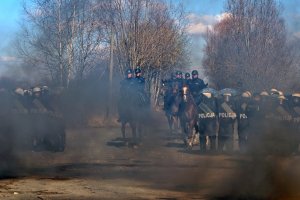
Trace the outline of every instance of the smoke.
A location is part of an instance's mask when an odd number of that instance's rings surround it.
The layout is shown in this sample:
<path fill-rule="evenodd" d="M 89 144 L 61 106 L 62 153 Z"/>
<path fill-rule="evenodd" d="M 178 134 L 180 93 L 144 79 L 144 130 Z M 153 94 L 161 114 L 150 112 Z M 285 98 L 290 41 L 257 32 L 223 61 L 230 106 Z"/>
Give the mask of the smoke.
<path fill-rule="evenodd" d="M 293 130 L 286 127 L 275 126 L 272 127 L 268 127 L 259 131 L 253 131 L 252 134 L 258 134 L 253 137 L 250 144 L 248 153 L 240 157 L 237 161 L 237 167 L 232 174 L 221 183 L 214 192 L 210 199 L 220 200 L 221 199 L 290 199 L 297 198 L 299 195 L 298 189 L 300 185 L 300 174 L 295 164 L 295 158 L 292 154 L 293 152 L 297 152 L 299 139 L 293 134 Z"/>

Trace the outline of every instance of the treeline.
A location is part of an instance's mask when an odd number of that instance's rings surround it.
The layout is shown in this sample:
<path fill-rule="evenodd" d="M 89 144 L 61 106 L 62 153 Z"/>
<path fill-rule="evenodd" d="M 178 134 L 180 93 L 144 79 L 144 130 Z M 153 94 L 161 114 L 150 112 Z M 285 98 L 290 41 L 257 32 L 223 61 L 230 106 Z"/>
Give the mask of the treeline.
<path fill-rule="evenodd" d="M 281 15 L 281 8 L 278 2 L 274 0 L 227 0 L 226 9 L 227 16 L 217 24 L 206 34 L 206 46 L 204 52 L 205 57 L 203 63 L 205 73 L 217 88 L 232 87 L 238 88 L 243 90 L 260 91 L 272 88 L 277 88 L 286 92 L 296 89 L 300 89 L 298 84 L 299 76 L 299 45 L 291 44 L 291 40 L 288 36 L 284 20 Z"/>
<path fill-rule="evenodd" d="M 24 2 L 24 17 L 21 25 L 22 29 L 16 41 L 18 55 L 26 66 L 30 66 L 28 70 L 39 72 L 38 75 L 47 78 L 51 84 L 66 87 L 75 82 L 79 82 L 92 77 L 102 79 L 108 78 L 109 66 L 113 66 L 113 77 L 123 77 L 124 71 L 128 68 L 141 67 L 147 82 L 147 89 L 155 101 L 159 93 L 160 80 L 169 72 L 187 65 L 188 61 L 187 50 L 188 39 L 185 30 L 185 16 L 182 7 L 171 4 L 167 1 L 153 0 L 32 0 Z"/>

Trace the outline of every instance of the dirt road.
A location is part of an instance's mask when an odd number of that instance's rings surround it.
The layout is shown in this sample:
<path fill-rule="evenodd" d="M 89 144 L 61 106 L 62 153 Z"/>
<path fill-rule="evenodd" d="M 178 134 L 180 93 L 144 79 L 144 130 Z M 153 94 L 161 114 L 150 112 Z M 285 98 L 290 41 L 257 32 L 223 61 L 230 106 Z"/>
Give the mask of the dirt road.
<path fill-rule="evenodd" d="M 250 181 L 238 176 L 243 175 L 240 170 L 249 159 L 239 155 L 200 155 L 199 148 L 195 147 L 193 151 L 187 153 L 182 147 L 182 143 L 176 135 L 166 136 L 166 127 L 154 127 L 145 137 L 142 146 L 137 149 L 129 148 L 117 140 L 120 135 L 120 128 L 98 128 L 68 129 L 67 134 L 67 144 L 65 152 L 61 153 L 29 152 L 15 153 L 16 173 L 12 176 L 0 180 L 0 199 L 229 199 L 231 198 L 214 198 L 223 193 L 224 188 L 231 190 L 231 185 L 237 184 L 237 188 Z M 286 172 L 284 166 L 297 166 L 300 162 L 297 156 L 280 160 L 280 165 L 283 169 L 277 173 Z M 263 172 L 270 171 L 263 166 L 249 170 L 254 176 L 265 177 Z M 299 192 L 284 191 L 284 196 L 299 199 Z M 290 169 L 298 174 L 299 167 Z M 287 185 L 285 177 L 283 183 Z M 254 180 L 252 186 L 257 185 Z M 261 179 L 257 183 L 261 184 Z"/>

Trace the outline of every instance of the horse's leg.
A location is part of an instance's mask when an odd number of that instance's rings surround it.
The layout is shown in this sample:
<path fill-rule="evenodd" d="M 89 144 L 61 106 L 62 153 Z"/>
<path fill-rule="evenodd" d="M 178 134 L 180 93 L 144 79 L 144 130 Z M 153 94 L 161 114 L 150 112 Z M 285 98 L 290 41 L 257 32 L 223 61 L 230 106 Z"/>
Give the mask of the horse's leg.
<path fill-rule="evenodd" d="M 180 122 L 182 133 L 182 135 L 184 143 L 184 144 L 187 148 L 189 144 L 188 132 L 187 125 L 185 121 L 186 120 L 181 119 Z"/>
<path fill-rule="evenodd" d="M 189 135 L 191 138 L 191 146 L 193 146 L 196 142 L 196 133 L 194 131 L 195 124 L 196 124 L 194 120 L 191 120 L 189 123 L 188 127 Z"/>
<path fill-rule="evenodd" d="M 178 116 L 177 115 L 173 116 L 175 115 L 172 116 L 173 122 L 173 130 L 177 132 L 178 132 L 181 127 L 181 126 Z"/>
<path fill-rule="evenodd" d="M 166 115 L 168 122 L 169 128 L 171 135 L 173 132 L 173 119 L 172 115 L 168 114 L 166 114 Z"/>
<path fill-rule="evenodd" d="M 131 122 L 130 124 L 132 131 L 132 141 L 133 147 L 136 147 L 137 141 L 137 134 L 136 136 L 137 132 L 137 126 L 136 122 Z"/>
<path fill-rule="evenodd" d="M 190 121 L 191 122 L 188 122 L 186 126 L 186 130 L 188 141 L 188 149 L 192 149 L 194 143 L 195 137 L 195 135 L 193 131 L 194 125 L 194 123 Z"/>
<path fill-rule="evenodd" d="M 125 132 L 126 126 L 126 122 L 122 122 L 121 127 L 122 137 L 124 141 L 126 140 L 126 136 Z"/>

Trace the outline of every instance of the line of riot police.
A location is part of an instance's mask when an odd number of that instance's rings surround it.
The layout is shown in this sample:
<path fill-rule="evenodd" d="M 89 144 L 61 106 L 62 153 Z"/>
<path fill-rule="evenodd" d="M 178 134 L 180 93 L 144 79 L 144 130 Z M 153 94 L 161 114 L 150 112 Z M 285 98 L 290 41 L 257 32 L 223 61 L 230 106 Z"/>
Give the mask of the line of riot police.
<path fill-rule="evenodd" d="M 202 80 L 198 78 L 198 73 L 195 69 L 192 73 L 192 79 L 189 79 L 189 74 L 186 74 L 185 79 L 183 79 L 182 73 L 178 71 L 175 77 L 163 82 L 166 86 L 168 92 L 164 92 L 164 109 L 166 112 L 169 110 L 173 100 L 172 93 L 174 85 L 171 83 L 179 82 L 180 88 L 176 91 L 180 94 L 182 86 L 187 86 L 197 106 L 197 122 L 195 125 L 195 132 L 199 134 L 200 151 L 232 151 L 234 148 L 234 137 L 236 132 L 238 136 L 238 146 L 240 151 L 244 152 L 255 148 L 256 144 L 260 142 L 265 142 L 274 149 L 279 148 L 284 142 L 290 152 L 297 152 L 299 143 L 300 113 L 300 93 L 295 93 L 284 96 L 282 92 L 272 88 L 269 92 L 265 91 L 258 93 L 251 93 L 250 91 L 240 92 L 234 89 L 228 88 L 217 91 L 212 88 L 208 88 L 206 84 Z M 276 143 L 269 142 L 275 138 L 278 139 Z M 279 133 L 281 137 L 275 136 L 273 133 Z"/>
<path fill-rule="evenodd" d="M 65 145 L 65 124 L 62 115 L 51 103 L 51 95 L 47 86 L 37 87 L 39 86 L 28 89 L 23 89 L 19 87 L 12 91 L 1 91 L 0 95 L 1 97 L 1 109 L 0 118 L 6 120 L 1 120 L 0 137 L 1 137 L 5 134 L 9 133 L 11 142 L 14 143 L 15 148 L 25 149 L 37 151 L 48 151 L 57 152 L 64 151 Z"/>

